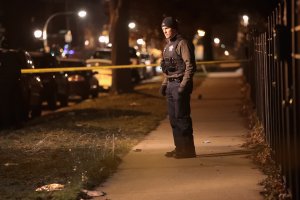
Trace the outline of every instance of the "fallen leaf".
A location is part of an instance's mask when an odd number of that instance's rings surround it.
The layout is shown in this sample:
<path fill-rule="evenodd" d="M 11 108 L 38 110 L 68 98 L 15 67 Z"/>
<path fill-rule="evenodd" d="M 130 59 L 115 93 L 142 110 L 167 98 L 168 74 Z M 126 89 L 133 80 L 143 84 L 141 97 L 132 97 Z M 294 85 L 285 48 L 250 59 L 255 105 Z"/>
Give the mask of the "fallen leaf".
<path fill-rule="evenodd" d="M 15 166 L 20 164 L 17 163 L 6 163 L 3 165 L 7 167 L 10 166 Z"/>
<path fill-rule="evenodd" d="M 62 190 L 64 187 L 64 185 L 55 183 L 51 184 L 50 184 L 42 186 L 36 189 L 35 191 L 49 191 Z"/>
<path fill-rule="evenodd" d="M 97 197 L 104 196 L 107 194 L 105 192 L 101 191 L 93 191 L 87 190 L 83 190 L 81 191 L 85 193 L 90 197 Z"/>
<path fill-rule="evenodd" d="M 132 106 L 140 106 L 140 104 L 135 102 L 133 102 L 128 105 Z"/>

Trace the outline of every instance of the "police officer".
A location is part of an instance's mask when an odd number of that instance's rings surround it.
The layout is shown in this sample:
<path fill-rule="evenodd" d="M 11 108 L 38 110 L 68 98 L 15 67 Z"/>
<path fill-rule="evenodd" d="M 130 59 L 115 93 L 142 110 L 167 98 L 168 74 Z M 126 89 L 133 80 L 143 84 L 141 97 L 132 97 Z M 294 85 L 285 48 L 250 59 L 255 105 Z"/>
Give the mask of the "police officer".
<path fill-rule="evenodd" d="M 160 93 L 167 98 L 169 119 L 172 129 L 175 147 L 174 151 L 166 152 L 165 157 L 185 158 L 196 157 L 193 135 L 192 120 L 190 116 L 190 97 L 193 87 L 193 75 L 196 68 L 194 50 L 194 46 L 186 40 L 179 34 L 177 21 L 172 17 L 167 17 L 163 19 L 161 26 L 167 42 L 163 52 L 163 58 L 161 64 L 165 77 L 160 88 Z"/>

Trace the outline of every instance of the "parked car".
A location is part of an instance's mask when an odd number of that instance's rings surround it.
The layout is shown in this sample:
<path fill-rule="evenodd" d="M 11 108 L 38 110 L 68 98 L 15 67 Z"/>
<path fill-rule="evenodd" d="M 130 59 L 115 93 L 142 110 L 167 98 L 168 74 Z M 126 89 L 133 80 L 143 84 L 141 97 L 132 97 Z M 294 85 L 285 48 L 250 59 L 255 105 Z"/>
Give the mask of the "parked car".
<path fill-rule="evenodd" d="M 157 73 L 155 68 L 149 65 L 153 63 L 153 59 L 151 58 L 150 54 L 146 52 L 142 52 L 139 57 L 140 59 L 140 63 L 143 64 L 148 65 L 150 66 L 146 66 L 145 70 L 145 74 L 146 78 L 150 78 L 156 75 Z"/>
<path fill-rule="evenodd" d="M 132 68 L 131 70 L 132 78 L 132 82 L 137 84 L 138 83 L 142 80 L 146 78 L 146 68 L 144 67 L 142 68 Z M 132 47 L 129 47 L 129 53 L 130 63 L 134 65 L 138 65 L 140 64 L 140 60 L 137 54 L 137 50 Z"/>
<path fill-rule="evenodd" d="M 17 126 L 21 124 L 30 118 L 33 118 L 41 115 L 41 92 L 43 88 L 42 84 L 38 75 L 34 74 L 21 74 L 21 69 L 34 69 L 34 65 L 28 52 L 22 50 L 0 49 L 0 90 L 1 94 L 0 103 L 0 111 L 1 115 L 0 122 L 0 127 L 3 127 L 15 125 Z"/>
<path fill-rule="evenodd" d="M 87 66 L 107 66 L 112 65 L 111 56 L 111 49 L 109 48 L 103 48 L 95 51 L 93 55 L 91 55 L 89 59 L 86 60 Z M 97 70 L 93 70 L 97 72 L 97 74 L 95 75 L 99 82 L 99 84 L 102 89 L 109 90 L 112 85 L 112 69 L 101 69 Z M 132 81 L 133 83 L 137 83 L 141 81 L 144 78 L 143 73 L 143 69 L 141 68 L 133 68 L 131 69 Z M 131 64 L 139 64 L 139 59 L 134 48 L 130 47 L 129 50 L 129 55 Z"/>
<path fill-rule="evenodd" d="M 67 72 L 65 73 L 67 77 L 69 90 L 69 95 L 77 95 L 81 96 L 82 99 L 88 99 L 90 95 L 94 98 L 98 97 L 99 89 L 99 83 L 96 77 L 95 76 L 96 72 L 94 72 L 91 70 L 84 70 L 82 71 L 73 71 Z M 86 62 L 82 59 L 58 58 L 58 62 L 60 67 L 84 67 L 86 66 Z"/>
<path fill-rule="evenodd" d="M 91 66 L 105 66 L 110 65 L 112 64 L 111 59 L 111 49 L 105 48 L 104 48 L 94 52 L 94 53 L 90 58 L 86 60 L 86 64 L 88 67 Z M 106 90 L 107 90 L 111 87 L 112 83 L 112 70 L 110 69 L 101 69 L 97 70 L 93 70 L 93 72 L 96 72 L 95 76 L 97 79 L 99 83 L 100 88 Z"/>
<path fill-rule="evenodd" d="M 69 91 L 67 78 L 64 73 L 65 72 L 51 72 L 47 73 L 41 73 L 40 76 L 43 86 L 42 97 L 44 101 L 47 101 L 48 105 L 49 108 L 53 110 L 57 108 L 57 102 L 60 102 L 61 107 L 62 106 L 67 106 L 68 104 Z M 49 53 L 39 52 L 29 52 L 33 60 L 34 66 L 37 68 L 55 68 L 59 67 L 57 59 Z"/>

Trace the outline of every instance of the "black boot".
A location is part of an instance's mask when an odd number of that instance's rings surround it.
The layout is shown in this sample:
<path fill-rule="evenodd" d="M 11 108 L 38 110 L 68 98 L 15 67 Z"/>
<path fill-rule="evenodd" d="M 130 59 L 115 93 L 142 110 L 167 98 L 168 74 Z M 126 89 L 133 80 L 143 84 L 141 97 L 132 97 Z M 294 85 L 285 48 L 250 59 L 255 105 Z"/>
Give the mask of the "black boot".
<path fill-rule="evenodd" d="M 174 157 L 177 159 L 186 158 L 192 158 L 196 157 L 196 154 L 194 146 L 193 148 L 186 148 L 182 151 L 178 152 L 177 151 Z"/>
<path fill-rule="evenodd" d="M 174 157 L 176 154 L 176 149 L 173 150 L 165 153 L 166 158 L 167 157 Z"/>
<path fill-rule="evenodd" d="M 177 148 L 176 148 L 173 150 L 165 153 L 166 158 L 167 157 L 175 157 L 177 153 L 178 154 L 182 152 L 182 151 Z"/>

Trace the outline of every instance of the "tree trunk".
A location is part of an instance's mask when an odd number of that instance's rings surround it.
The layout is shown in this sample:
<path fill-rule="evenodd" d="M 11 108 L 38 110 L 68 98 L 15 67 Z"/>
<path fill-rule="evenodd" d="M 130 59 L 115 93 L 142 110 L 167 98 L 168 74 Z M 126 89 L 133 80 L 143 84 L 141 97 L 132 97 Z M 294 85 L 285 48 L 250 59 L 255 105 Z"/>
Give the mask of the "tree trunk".
<path fill-rule="evenodd" d="M 110 0 L 110 24 L 111 28 L 110 35 L 112 46 L 112 65 L 125 65 L 130 64 L 129 57 L 129 33 L 128 29 L 129 7 L 129 0 Z M 131 69 L 114 69 L 113 71 L 111 92 L 116 93 L 125 93 L 133 91 L 133 85 L 131 79 Z"/>

